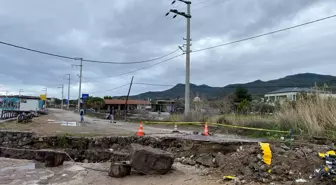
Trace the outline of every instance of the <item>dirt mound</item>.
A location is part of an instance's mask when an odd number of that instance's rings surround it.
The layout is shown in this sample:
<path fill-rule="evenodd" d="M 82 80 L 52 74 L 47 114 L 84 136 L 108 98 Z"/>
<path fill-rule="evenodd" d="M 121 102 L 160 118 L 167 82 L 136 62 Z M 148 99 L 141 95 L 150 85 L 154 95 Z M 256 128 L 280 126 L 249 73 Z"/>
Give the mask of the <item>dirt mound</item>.
<path fill-rule="evenodd" d="M 308 146 L 293 146 L 289 147 L 283 144 L 271 144 L 272 158 L 272 162 L 270 166 L 266 165 L 262 160 L 262 152 L 259 146 L 254 146 L 237 151 L 237 152 L 225 155 L 227 163 L 221 166 L 220 170 L 223 174 L 237 176 L 247 181 L 256 181 L 266 183 L 275 182 L 285 182 L 294 181 L 300 179 L 310 180 L 313 174 L 314 170 L 318 168 L 323 164 L 323 160 L 318 157 L 318 152 L 323 152 L 329 149 L 325 146 L 312 145 Z"/>
<path fill-rule="evenodd" d="M 281 143 L 275 143 L 270 145 L 272 153 L 272 162 L 270 166 L 266 165 L 262 160 L 262 152 L 259 144 L 238 147 L 238 151 L 224 154 L 220 153 L 208 155 L 210 158 L 212 155 L 214 161 L 219 167 L 217 171 L 219 170 L 221 175 L 226 176 L 234 176 L 245 182 L 249 183 L 253 182 L 268 183 L 268 184 L 273 182 L 286 183 L 294 182 L 299 179 L 307 181 L 311 181 L 315 169 L 319 168 L 325 162 L 320 158 L 318 156 L 318 152 L 327 152 L 329 147 L 320 145 L 295 145 L 287 146 Z M 185 158 L 185 159 L 179 161 L 185 164 L 188 164 L 192 158 Z M 325 179 L 323 181 L 318 183 L 319 184 L 327 183 Z M 198 156 L 194 156 L 196 160 Z M 207 160 L 211 162 L 211 159 Z M 195 162 L 199 164 L 199 161 Z"/>

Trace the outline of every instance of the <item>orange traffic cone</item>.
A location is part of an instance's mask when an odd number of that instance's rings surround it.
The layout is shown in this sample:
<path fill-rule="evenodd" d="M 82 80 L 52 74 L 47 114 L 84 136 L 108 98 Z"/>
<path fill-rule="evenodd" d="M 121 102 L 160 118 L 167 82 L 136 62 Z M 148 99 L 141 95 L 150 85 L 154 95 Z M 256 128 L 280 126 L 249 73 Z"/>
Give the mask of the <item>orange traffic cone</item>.
<path fill-rule="evenodd" d="M 205 123 L 204 130 L 204 134 L 205 136 L 209 136 L 208 127 L 207 123 Z"/>
<path fill-rule="evenodd" d="M 140 126 L 137 133 L 137 136 L 144 136 L 143 125 L 142 121 L 141 123 L 140 121 Z"/>

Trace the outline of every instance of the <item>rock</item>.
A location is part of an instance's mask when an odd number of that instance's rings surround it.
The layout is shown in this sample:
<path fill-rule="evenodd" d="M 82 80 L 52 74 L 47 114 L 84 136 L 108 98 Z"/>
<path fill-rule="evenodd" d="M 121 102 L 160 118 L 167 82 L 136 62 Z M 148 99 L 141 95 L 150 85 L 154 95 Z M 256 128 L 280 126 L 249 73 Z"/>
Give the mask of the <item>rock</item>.
<path fill-rule="evenodd" d="M 275 166 L 272 168 L 272 173 L 278 175 L 283 175 L 288 173 L 290 169 L 291 168 L 287 165 L 283 163 L 283 164 Z"/>
<path fill-rule="evenodd" d="M 219 166 L 225 165 L 226 163 L 225 159 L 225 155 L 220 152 L 218 152 L 215 158 L 215 163 Z"/>
<path fill-rule="evenodd" d="M 131 171 L 131 165 L 130 165 L 126 163 L 111 163 L 110 169 L 108 174 L 109 176 L 119 178 L 124 177 L 128 175 L 130 175 Z"/>
<path fill-rule="evenodd" d="M 200 156 L 196 158 L 196 163 L 202 164 L 203 166 L 210 167 L 217 167 L 217 164 L 213 162 L 213 158 L 211 154 L 201 154 Z"/>
<path fill-rule="evenodd" d="M 193 160 L 189 158 L 187 158 L 183 160 L 182 159 L 181 163 L 187 165 L 191 165 L 192 166 L 196 165 L 196 162 Z"/>
<path fill-rule="evenodd" d="M 234 179 L 234 184 L 237 185 L 241 185 L 242 184 L 239 178 L 237 177 L 235 178 Z"/>
<path fill-rule="evenodd" d="M 48 167 L 56 167 L 62 165 L 66 157 L 65 153 L 55 152 L 48 152 L 47 154 L 46 152 L 45 161 L 45 166 Z"/>
<path fill-rule="evenodd" d="M 286 151 L 289 151 L 291 149 L 289 147 L 285 145 L 281 145 L 280 147 Z"/>
<path fill-rule="evenodd" d="M 172 153 L 168 152 L 162 150 L 136 144 L 132 143 L 130 149 L 130 163 L 132 168 L 137 171 L 146 174 L 164 174 L 168 172 L 171 168 L 174 161 L 174 156 Z"/>

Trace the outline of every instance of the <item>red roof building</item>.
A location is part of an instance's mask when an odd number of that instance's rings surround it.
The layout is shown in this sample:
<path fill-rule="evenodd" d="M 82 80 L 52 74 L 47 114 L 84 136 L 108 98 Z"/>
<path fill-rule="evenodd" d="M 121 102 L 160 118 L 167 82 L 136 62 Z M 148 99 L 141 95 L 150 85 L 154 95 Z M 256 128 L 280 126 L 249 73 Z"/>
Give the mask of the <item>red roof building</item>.
<path fill-rule="evenodd" d="M 151 109 L 151 104 L 149 101 L 143 100 L 128 100 L 127 103 L 128 110 L 141 109 Z M 125 110 L 125 106 L 126 100 L 120 99 L 105 99 L 104 101 L 107 109 L 109 109 L 112 107 L 116 110 Z"/>

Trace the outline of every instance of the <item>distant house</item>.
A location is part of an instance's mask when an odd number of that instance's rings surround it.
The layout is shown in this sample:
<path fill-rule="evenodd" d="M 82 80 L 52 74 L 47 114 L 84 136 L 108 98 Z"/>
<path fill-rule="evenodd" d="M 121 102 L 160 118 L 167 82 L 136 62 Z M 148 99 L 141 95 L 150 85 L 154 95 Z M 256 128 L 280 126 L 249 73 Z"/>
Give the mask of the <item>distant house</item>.
<path fill-rule="evenodd" d="M 149 101 L 143 100 L 127 100 L 128 110 L 141 109 L 151 109 L 151 104 Z M 107 109 L 109 109 L 112 107 L 116 110 L 125 110 L 126 108 L 125 109 L 126 100 L 118 99 L 105 99 L 104 101 Z"/>
<path fill-rule="evenodd" d="M 174 111 L 174 108 L 175 100 L 156 100 L 155 105 L 153 105 L 153 109 L 156 113 L 158 111 L 161 112 L 169 112 Z"/>
<path fill-rule="evenodd" d="M 336 97 L 336 94 L 331 94 L 330 92 L 326 91 L 321 91 L 310 88 L 304 88 L 292 87 L 290 88 L 285 88 L 270 92 L 266 94 L 265 93 L 265 98 L 266 102 L 270 103 L 274 103 L 277 102 L 282 103 L 285 101 L 296 101 L 299 93 L 316 94 L 317 94 L 322 97 Z"/>

